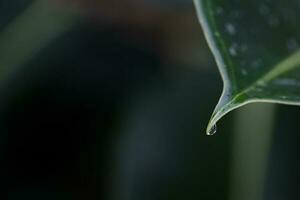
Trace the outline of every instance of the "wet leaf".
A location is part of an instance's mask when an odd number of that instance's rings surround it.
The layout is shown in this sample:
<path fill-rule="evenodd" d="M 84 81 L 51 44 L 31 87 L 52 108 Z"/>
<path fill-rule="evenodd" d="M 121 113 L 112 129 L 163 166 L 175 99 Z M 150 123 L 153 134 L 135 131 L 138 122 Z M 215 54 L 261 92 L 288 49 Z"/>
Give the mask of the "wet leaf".
<path fill-rule="evenodd" d="M 210 47 L 214 55 L 223 79 L 224 84 L 223 93 L 208 125 L 207 131 L 208 135 L 219 119 L 232 110 L 251 102 L 267 102 L 287 104 L 300 105 L 300 28 L 299 24 L 300 14 L 300 0 L 289 0 L 287 1 L 279 0 L 194 0 L 200 21 Z"/>

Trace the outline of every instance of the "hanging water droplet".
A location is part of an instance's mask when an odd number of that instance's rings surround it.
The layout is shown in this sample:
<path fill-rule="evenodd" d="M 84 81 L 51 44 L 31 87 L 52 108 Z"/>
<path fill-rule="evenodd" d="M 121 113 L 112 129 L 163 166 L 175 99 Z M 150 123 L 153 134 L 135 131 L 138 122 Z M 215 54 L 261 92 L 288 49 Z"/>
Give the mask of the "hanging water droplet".
<path fill-rule="evenodd" d="M 216 134 L 217 130 L 217 127 L 215 123 L 210 130 L 209 129 L 208 135 L 212 136 L 212 135 Z"/>

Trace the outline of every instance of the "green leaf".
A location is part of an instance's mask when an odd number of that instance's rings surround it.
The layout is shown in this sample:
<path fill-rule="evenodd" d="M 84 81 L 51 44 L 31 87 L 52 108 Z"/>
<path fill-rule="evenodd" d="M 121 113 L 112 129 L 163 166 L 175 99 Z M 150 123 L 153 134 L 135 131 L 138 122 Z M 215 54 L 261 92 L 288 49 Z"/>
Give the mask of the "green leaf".
<path fill-rule="evenodd" d="M 210 134 L 214 130 L 216 122 L 227 113 L 243 105 L 254 102 L 269 102 L 296 105 L 300 105 L 300 26 L 299 22 L 300 16 L 300 0 L 194 0 L 198 15 L 207 40 L 216 60 L 224 82 L 223 93 L 208 125 L 207 134 Z"/>

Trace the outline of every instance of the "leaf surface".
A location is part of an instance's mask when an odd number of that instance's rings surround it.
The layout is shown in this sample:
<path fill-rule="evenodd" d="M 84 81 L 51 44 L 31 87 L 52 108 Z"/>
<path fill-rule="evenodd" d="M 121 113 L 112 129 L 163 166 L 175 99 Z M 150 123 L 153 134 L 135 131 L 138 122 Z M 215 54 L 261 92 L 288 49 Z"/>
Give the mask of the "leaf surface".
<path fill-rule="evenodd" d="M 220 72 L 224 83 L 222 95 L 207 127 L 207 134 L 214 132 L 216 122 L 227 113 L 235 109 L 248 103 L 257 102 L 269 102 L 296 105 L 300 105 L 300 22 L 300 0 L 194 0 L 199 18 L 207 40 L 216 60 Z"/>

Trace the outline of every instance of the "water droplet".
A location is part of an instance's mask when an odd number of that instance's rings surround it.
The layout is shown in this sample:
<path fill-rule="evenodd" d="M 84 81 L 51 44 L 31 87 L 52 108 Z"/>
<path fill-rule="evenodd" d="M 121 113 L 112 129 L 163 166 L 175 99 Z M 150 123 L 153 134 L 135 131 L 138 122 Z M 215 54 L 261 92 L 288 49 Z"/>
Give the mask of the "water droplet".
<path fill-rule="evenodd" d="M 237 54 L 236 48 L 233 46 L 232 46 L 229 48 L 229 52 L 231 56 L 236 56 Z"/>
<path fill-rule="evenodd" d="M 211 135 L 209 136 L 215 135 L 217 131 L 217 127 L 215 123 L 210 130 L 209 129 L 208 135 Z"/>
<path fill-rule="evenodd" d="M 232 24 L 228 23 L 227 25 L 226 23 L 226 28 L 227 32 L 231 35 L 235 35 L 236 34 L 236 30 L 234 26 Z"/>
<path fill-rule="evenodd" d="M 260 87 L 265 87 L 266 86 L 266 82 L 264 81 L 258 81 L 257 85 Z"/>
<path fill-rule="evenodd" d="M 219 32 L 215 31 L 217 32 L 214 32 L 214 34 L 216 37 L 220 37 L 221 36 Z"/>
<path fill-rule="evenodd" d="M 262 66 L 263 64 L 262 60 L 260 59 L 255 60 L 253 61 L 251 66 L 254 68 L 258 68 Z"/>
<path fill-rule="evenodd" d="M 291 38 L 287 40 L 286 44 L 289 51 L 294 51 L 298 49 L 299 47 L 299 45 L 296 39 L 295 38 Z"/>
<path fill-rule="evenodd" d="M 300 82 L 297 81 L 297 80 L 286 78 L 282 79 L 276 80 L 275 79 L 274 84 L 281 86 L 289 86 L 287 87 L 295 86 L 299 87 L 300 86 Z"/>
<path fill-rule="evenodd" d="M 245 69 L 243 69 L 241 70 L 242 74 L 242 75 L 246 76 L 248 73 Z"/>

